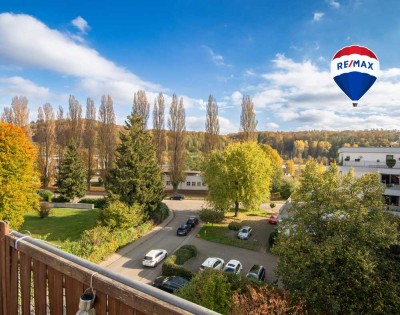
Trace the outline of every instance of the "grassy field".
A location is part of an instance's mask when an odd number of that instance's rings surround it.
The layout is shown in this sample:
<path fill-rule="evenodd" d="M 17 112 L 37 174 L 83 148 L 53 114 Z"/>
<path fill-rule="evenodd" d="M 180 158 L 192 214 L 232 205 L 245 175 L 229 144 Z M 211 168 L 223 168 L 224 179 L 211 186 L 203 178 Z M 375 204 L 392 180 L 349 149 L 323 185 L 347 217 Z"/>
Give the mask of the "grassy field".
<path fill-rule="evenodd" d="M 226 224 L 215 224 L 212 228 L 211 224 L 205 224 L 200 231 L 199 234 L 201 238 L 210 241 L 227 245 L 243 248 L 250 249 L 250 250 L 259 251 L 262 245 L 257 239 L 251 238 L 248 240 L 241 240 L 236 237 L 238 231 L 232 231 L 228 229 Z"/>
<path fill-rule="evenodd" d="M 36 212 L 30 212 L 25 215 L 25 220 L 24 224 L 20 230 L 26 230 L 30 232 L 34 238 L 43 239 L 58 245 L 62 244 L 66 240 L 75 241 L 79 240 L 83 231 L 94 227 L 100 211 L 96 209 L 86 211 L 67 208 L 54 208 L 49 217 L 45 219 L 41 219 Z"/>

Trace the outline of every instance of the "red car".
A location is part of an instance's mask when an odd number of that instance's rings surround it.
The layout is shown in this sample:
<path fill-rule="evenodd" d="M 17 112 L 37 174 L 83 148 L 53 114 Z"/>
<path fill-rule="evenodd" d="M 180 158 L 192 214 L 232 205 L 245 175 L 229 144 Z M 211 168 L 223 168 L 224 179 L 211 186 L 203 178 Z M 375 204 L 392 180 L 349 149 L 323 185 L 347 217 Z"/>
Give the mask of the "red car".
<path fill-rule="evenodd" d="M 278 214 L 274 213 L 275 214 L 272 214 L 268 221 L 270 224 L 277 224 L 278 220 Z"/>

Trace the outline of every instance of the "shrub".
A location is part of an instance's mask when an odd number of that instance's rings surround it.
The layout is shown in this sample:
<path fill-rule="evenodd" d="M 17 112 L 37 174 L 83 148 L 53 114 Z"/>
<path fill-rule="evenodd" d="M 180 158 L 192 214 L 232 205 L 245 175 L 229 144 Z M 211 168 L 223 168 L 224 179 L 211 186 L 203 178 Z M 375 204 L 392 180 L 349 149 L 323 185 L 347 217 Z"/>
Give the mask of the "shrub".
<path fill-rule="evenodd" d="M 48 217 L 50 215 L 52 208 L 51 204 L 50 204 L 47 202 L 41 202 L 40 205 L 39 209 L 37 210 L 40 217 L 41 218 L 43 219 Z"/>
<path fill-rule="evenodd" d="M 197 250 L 195 246 L 191 245 L 185 245 L 181 247 L 163 263 L 162 268 L 162 275 L 167 276 L 172 276 L 174 275 L 183 277 L 189 280 L 193 277 L 193 274 L 182 266 L 186 261 L 193 257 L 197 256 Z"/>
<path fill-rule="evenodd" d="M 69 199 L 64 197 L 60 195 L 61 196 L 55 197 L 52 198 L 52 202 L 57 202 L 64 203 L 62 202 L 67 202 L 71 201 Z"/>
<path fill-rule="evenodd" d="M 97 263 L 103 260 L 115 252 L 119 248 L 139 238 L 150 230 L 153 226 L 150 221 L 142 224 L 138 227 L 123 230 L 113 229 L 103 226 L 98 226 L 90 230 L 84 231 L 81 238 L 78 242 L 73 242 L 67 241 L 62 249 L 64 250 L 88 260 L 92 262 Z"/>
<path fill-rule="evenodd" d="M 270 233 L 268 241 L 269 247 L 270 249 L 275 245 L 278 234 L 278 229 L 276 228 Z"/>
<path fill-rule="evenodd" d="M 221 211 L 219 211 L 211 209 L 203 209 L 199 212 L 199 216 L 200 218 L 203 222 L 207 222 L 212 224 L 217 223 L 221 223 L 224 219 L 224 213 Z"/>
<path fill-rule="evenodd" d="M 95 209 L 96 208 L 100 208 L 103 209 L 105 207 L 106 203 L 106 199 L 104 198 L 84 198 L 80 200 L 79 203 L 90 204 L 94 204 Z"/>
<path fill-rule="evenodd" d="M 276 207 L 276 204 L 274 203 L 270 203 L 270 208 L 272 209 Z"/>
<path fill-rule="evenodd" d="M 38 193 L 41 198 L 41 201 L 50 202 L 51 202 L 53 197 L 53 193 L 51 191 L 47 190 L 39 190 Z"/>
<path fill-rule="evenodd" d="M 108 202 L 107 203 L 105 208 L 102 212 L 99 217 L 99 221 L 102 226 L 106 226 L 112 229 L 126 229 L 138 226 L 144 222 L 146 218 L 144 211 L 142 206 L 136 203 L 130 206 L 120 201 L 113 200 Z"/>
<path fill-rule="evenodd" d="M 162 222 L 168 217 L 169 213 L 169 209 L 167 205 L 165 203 L 161 202 L 157 205 L 157 207 L 152 217 L 154 224 L 158 224 Z"/>
<path fill-rule="evenodd" d="M 228 228 L 230 230 L 238 231 L 241 227 L 241 224 L 235 221 L 233 221 L 229 223 Z"/>

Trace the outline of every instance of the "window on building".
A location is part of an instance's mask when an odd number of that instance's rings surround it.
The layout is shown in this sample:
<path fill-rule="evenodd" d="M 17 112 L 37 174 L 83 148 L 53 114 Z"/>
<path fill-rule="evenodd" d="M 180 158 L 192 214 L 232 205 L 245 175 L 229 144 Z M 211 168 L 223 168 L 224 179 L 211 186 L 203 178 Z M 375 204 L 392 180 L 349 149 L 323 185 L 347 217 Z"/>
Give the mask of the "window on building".
<path fill-rule="evenodd" d="M 200 187 L 201 186 L 201 182 L 197 182 L 197 186 Z"/>
<path fill-rule="evenodd" d="M 187 182 L 186 184 L 187 186 L 191 186 L 191 182 Z"/>
<path fill-rule="evenodd" d="M 196 186 L 196 182 L 192 182 L 192 186 Z"/>
<path fill-rule="evenodd" d="M 166 181 L 166 185 L 168 186 L 172 184 L 171 183 L 170 181 Z"/>
<path fill-rule="evenodd" d="M 206 186 L 206 183 L 203 182 L 202 185 L 203 187 Z"/>
<path fill-rule="evenodd" d="M 346 156 L 345 161 L 350 161 L 350 156 Z"/>

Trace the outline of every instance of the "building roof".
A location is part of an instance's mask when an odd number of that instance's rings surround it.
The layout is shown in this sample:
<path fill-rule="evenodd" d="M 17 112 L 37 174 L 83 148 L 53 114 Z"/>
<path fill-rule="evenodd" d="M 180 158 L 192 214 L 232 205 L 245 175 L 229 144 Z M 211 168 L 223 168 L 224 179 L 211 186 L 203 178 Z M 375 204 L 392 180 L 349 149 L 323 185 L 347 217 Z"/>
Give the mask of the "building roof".
<path fill-rule="evenodd" d="M 338 150 L 338 153 L 391 153 L 400 154 L 400 148 L 398 147 L 343 147 Z"/>

